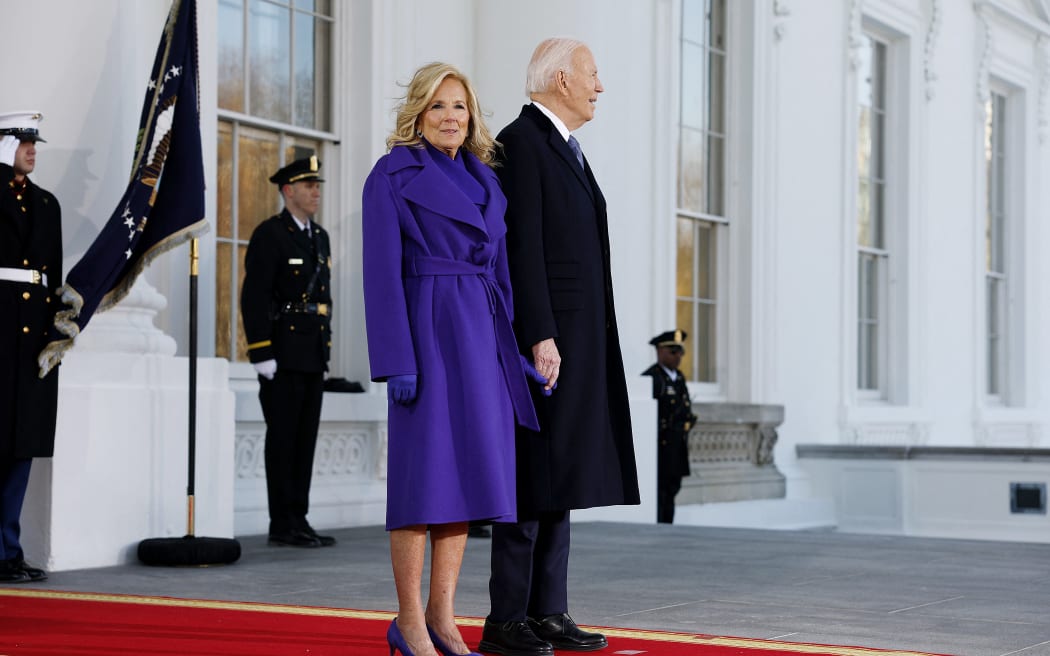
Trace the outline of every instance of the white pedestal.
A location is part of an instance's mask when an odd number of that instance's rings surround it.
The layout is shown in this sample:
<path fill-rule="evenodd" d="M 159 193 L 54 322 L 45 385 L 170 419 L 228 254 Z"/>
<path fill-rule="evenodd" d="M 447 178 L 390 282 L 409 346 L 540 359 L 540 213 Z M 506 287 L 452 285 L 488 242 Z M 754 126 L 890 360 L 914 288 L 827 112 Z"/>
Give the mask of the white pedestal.
<path fill-rule="evenodd" d="M 188 431 L 188 359 L 174 356 L 175 342 L 152 326 L 152 318 L 166 302 L 142 277 L 130 295 L 116 307 L 93 318 L 61 365 L 55 457 L 34 461 L 22 519 L 22 542 L 28 561 L 52 570 L 110 566 L 135 561 L 138 542 L 146 538 L 180 536 L 187 533 Z M 226 538 L 233 535 L 233 471 L 234 397 L 228 386 L 226 360 L 198 359 L 195 495 L 195 534 Z"/>

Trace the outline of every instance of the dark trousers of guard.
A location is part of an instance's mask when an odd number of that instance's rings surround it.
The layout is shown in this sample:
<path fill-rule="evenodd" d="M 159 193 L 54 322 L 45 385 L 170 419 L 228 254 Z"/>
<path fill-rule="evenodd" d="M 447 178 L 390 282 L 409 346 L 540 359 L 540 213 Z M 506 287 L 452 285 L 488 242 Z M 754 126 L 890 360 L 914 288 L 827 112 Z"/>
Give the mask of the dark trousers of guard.
<path fill-rule="evenodd" d="M 270 521 L 269 531 L 271 535 L 306 528 L 313 463 L 323 395 L 323 373 L 296 372 L 278 369 L 272 381 L 259 376 L 259 398 L 267 427 L 265 441 L 265 465 Z"/>
<path fill-rule="evenodd" d="M 678 476 L 660 476 L 658 480 L 657 513 L 657 519 L 658 523 L 673 523 L 675 511 L 675 497 L 680 490 L 682 477 Z"/>

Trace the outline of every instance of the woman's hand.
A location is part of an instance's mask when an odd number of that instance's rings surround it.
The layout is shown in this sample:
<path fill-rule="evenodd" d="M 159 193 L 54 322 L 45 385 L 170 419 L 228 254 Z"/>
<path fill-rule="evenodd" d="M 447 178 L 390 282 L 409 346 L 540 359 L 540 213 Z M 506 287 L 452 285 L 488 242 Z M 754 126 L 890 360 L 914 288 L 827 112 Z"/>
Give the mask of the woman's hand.
<path fill-rule="evenodd" d="M 417 393 L 417 375 L 413 374 L 401 375 L 391 376 L 387 379 L 388 393 L 388 399 L 396 404 L 408 406 L 415 400 Z"/>

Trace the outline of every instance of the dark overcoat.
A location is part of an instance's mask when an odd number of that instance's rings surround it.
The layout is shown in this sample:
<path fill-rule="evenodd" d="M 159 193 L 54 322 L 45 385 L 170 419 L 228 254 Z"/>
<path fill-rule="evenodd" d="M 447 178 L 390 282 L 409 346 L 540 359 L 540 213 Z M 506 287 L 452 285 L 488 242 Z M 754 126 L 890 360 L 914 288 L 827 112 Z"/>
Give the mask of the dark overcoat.
<path fill-rule="evenodd" d="M 507 197 L 508 255 L 516 312 L 515 327 L 521 350 L 528 354 L 535 343 L 554 337 L 562 359 L 557 389 L 547 398 L 532 390 L 541 426 L 541 435 L 520 435 L 517 444 L 519 511 L 544 511 L 639 503 L 638 484 L 626 385 L 614 306 L 605 200 L 588 164 L 582 171 L 567 143 L 550 120 L 533 105 L 526 105 L 519 116 L 496 137 L 504 148 L 497 171 Z"/>
<path fill-rule="evenodd" d="M 408 406 L 389 404 L 387 528 L 475 520 L 516 521 L 513 450 L 515 418 L 524 425 L 538 428 L 510 322 L 513 314 L 505 244 L 504 210 L 507 205 L 494 171 L 464 149 L 458 153 L 470 175 L 484 187 L 486 197 L 483 212 L 449 177 L 432 157 L 447 157 L 433 149 L 399 146 L 377 161 L 364 186 L 362 227 L 364 295 L 371 378 L 381 382 L 394 375 L 416 374 L 418 382 L 418 398 Z"/>
<path fill-rule="evenodd" d="M 59 203 L 51 193 L 28 181 L 24 190 L 16 191 L 13 167 L 0 163 L 0 267 L 37 270 L 47 275 L 47 285 L 0 280 L 0 385 L 0 458 L 49 457 L 53 455 L 57 412 L 58 366 L 40 380 L 37 356 L 49 341 L 55 314 L 61 305 L 56 292 L 63 282 L 61 216 Z"/>
<path fill-rule="evenodd" d="M 250 361 L 254 363 L 275 359 L 281 370 L 317 373 L 326 371 L 331 345 L 330 319 L 331 315 L 331 251 L 327 232 L 316 222 L 311 221 L 311 236 L 301 229 L 286 209 L 279 214 L 271 217 L 254 229 L 245 256 L 245 276 L 241 294 L 241 308 Z M 280 309 L 287 303 L 323 303 L 329 306 L 328 314 L 306 313 L 281 313 Z M 303 299 L 316 269 L 317 277 L 308 299 Z"/>

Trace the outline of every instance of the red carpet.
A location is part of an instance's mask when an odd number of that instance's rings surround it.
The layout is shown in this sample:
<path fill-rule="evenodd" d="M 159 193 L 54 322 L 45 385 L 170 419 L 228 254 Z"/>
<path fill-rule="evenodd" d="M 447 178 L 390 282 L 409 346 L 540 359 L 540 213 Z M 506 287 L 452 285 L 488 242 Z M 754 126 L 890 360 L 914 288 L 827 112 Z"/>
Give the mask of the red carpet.
<path fill-rule="evenodd" d="M 384 633 L 394 613 L 387 612 L 150 597 L 0 588 L 0 656 L 142 656 L 146 655 L 207 656 L 389 656 Z M 604 628 L 610 647 L 597 653 L 603 656 L 780 656 L 800 654 L 815 656 L 931 656 L 917 653 L 689 634 Z M 477 646 L 483 620 L 463 617 L 458 621 L 467 644 Z"/>

